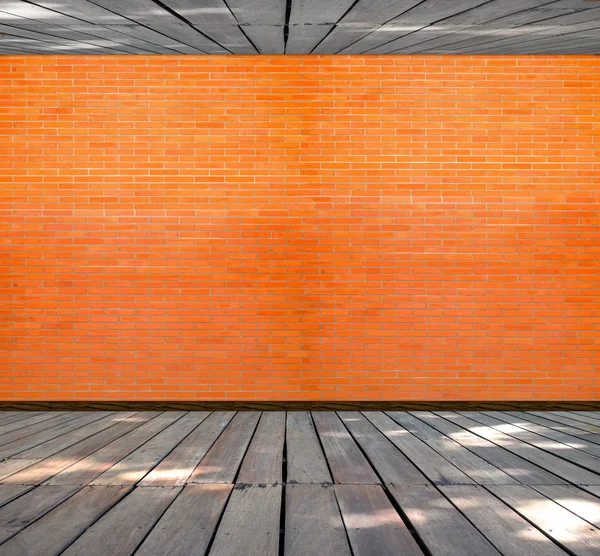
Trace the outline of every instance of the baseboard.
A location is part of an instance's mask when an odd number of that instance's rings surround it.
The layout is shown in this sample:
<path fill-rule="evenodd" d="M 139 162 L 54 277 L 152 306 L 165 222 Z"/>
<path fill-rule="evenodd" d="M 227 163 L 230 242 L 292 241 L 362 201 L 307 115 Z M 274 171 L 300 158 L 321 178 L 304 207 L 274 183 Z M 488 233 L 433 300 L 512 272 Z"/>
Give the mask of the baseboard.
<path fill-rule="evenodd" d="M 199 410 L 241 410 L 268 411 L 272 410 L 307 411 L 327 410 L 334 411 L 371 410 L 375 411 L 410 410 L 466 410 L 476 411 L 491 410 L 555 410 L 600 411 L 600 401 L 583 401 L 547 400 L 525 401 L 520 400 L 484 401 L 316 401 L 139 401 L 125 401 L 0 401 L 0 411 L 111 411 L 134 410 L 142 411 L 155 410 L 163 411 L 174 410 L 184 411 Z"/>

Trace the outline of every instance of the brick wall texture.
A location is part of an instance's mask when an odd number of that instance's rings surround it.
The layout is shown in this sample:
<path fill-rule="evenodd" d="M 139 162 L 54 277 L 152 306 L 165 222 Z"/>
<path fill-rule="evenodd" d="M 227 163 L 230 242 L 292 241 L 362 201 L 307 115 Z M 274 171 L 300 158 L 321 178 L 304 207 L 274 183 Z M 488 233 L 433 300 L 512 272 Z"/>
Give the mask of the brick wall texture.
<path fill-rule="evenodd" d="M 0 61 L 0 398 L 7 400 L 175 400 L 600 399 L 600 58 L 591 56 L 210 56 L 5 56 Z"/>

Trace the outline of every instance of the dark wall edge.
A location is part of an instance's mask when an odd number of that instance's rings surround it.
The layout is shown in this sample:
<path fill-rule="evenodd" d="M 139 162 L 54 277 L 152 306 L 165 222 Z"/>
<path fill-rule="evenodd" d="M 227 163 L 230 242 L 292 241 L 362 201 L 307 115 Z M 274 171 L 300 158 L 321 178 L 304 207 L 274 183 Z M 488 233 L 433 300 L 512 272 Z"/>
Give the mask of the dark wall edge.
<path fill-rule="evenodd" d="M 262 411 L 277 410 L 303 411 L 310 410 L 333 410 L 337 411 L 352 410 L 460 410 L 555 410 L 600 411 L 600 401 L 555 401 L 14 401 L 0 401 L 0 411 L 110 411 L 133 410 L 145 411 L 150 410 L 258 410 Z"/>

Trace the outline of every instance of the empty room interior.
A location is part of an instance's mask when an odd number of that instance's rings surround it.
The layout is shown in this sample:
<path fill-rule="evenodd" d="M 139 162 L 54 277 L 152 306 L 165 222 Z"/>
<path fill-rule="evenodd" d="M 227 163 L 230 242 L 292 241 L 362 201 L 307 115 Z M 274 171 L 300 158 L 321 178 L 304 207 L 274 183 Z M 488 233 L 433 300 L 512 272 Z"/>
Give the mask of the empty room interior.
<path fill-rule="evenodd" d="M 600 0 L 0 0 L 0 556 L 600 556 Z"/>

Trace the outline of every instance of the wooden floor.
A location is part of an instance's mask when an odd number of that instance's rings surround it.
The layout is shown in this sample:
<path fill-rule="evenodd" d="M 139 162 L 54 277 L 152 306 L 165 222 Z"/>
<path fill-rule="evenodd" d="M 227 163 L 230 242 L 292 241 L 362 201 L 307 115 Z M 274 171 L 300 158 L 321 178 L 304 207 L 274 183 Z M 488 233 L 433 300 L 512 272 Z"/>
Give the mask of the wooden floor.
<path fill-rule="evenodd" d="M 600 555 L 600 412 L 494 412 L 263 412 L 6 412 L 0 413 L 0 556 L 71 555 L 210 556 L 361 556 L 365 555 L 508 556 Z"/>

